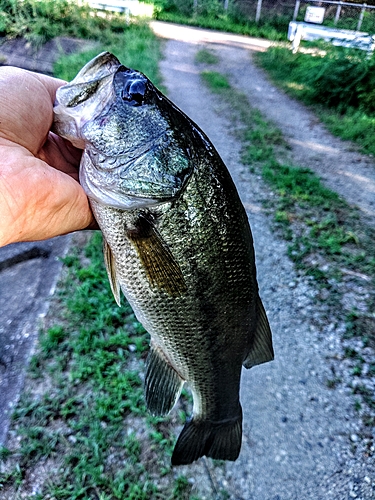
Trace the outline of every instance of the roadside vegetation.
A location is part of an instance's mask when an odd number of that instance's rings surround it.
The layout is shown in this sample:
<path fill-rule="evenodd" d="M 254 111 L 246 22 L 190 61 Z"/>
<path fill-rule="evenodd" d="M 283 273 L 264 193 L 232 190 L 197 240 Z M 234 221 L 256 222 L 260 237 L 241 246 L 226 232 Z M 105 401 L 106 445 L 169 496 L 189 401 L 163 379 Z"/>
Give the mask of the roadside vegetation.
<path fill-rule="evenodd" d="M 209 88 L 228 103 L 233 122 L 238 124 L 237 131 L 243 144 L 242 161 L 254 172 L 261 175 L 270 188 L 270 194 L 265 201 L 265 206 L 274 217 L 274 223 L 279 233 L 288 243 L 288 254 L 299 272 L 308 276 L 314 281 L 318 291 L 317 299 L 324 307 L 326 318 L 329 323 L 334 317 L 346 319 L 346 330 L 343 336 L 345 357 L 351 360 L 353 378 L 364 374 L 363 369 L 366 364 L 368 378 L 375 376 L 374 352 L 375 348 L 375 304 L 373 300 L 375 289 L 375 229 L 364 224 L 357 210 L 352 208 L 334 192 L 324 187 L 317 176 L 308 169 L 289 164 L 287 157 L 288 147 L 280 131 L 249 104 L 247 97 L 231 87 L 226 76 L 217 72 L 207 64 L 201 75 Z M 354 394 L 358 395 L 356 407 L 361 414 L 364 424 L 371 427 L 375 425 L 375 399 L 373 391 L 365 384 L 355 384 Z M 343 296 L 349 290 L 360 290 L 366 306 L 360 310 L 354 306 L 348 310 L 343 303 Z M 334 376 L 326 383 L 330 388 L 340 383 L 340 378 Z M 198 61 L 210 60 L 204 49 L 198 53 Z M 372 353 L 365 361 L 364 349 Z"/>
<path fill-rule="evenodd" d="M 0 0 L 0 34 L 9 38 L 23 37 L 37 47 L 57 36 L 68 36 L 90 40 L 94 42 L 95 48 L 86 52 L 64 57 L 57 62 L 55 68 L 55 75 L 66 80 L 72 79 L 81 67 L 93 57 L 102 51 L 107 50 L 113 52 L 124 64 L 142 71 L 159 85 L 158 63 L 160 56 L 160 50 L 158 41 L 146 23 L 133 20 L 128 21 L 123 14 L 108 12 L 99 12 L 79 3 L 68 0 Z"/>
<path fill-rule="evenodd" d="M 274 82 L 288 93 L 309 105 L 314 106 L 314 110 L 332 133 L 341 137 L 346 140 L 356 142 L 365 153 L 375 155 L 375 55 L 369 56 L 365 51 L 335 47 L 322 43 L 310 47 L 309 53 L 302 51 L 293 54 L 289 48 L 281 47 L 272 47 L 266 52 L 256 54 L 256 60 L 270 75 Z"/>
<path fill-rule="evenodd" d="M 99 41 L 94 48 L 84 52 L 69 55 L 61 57 L 54 65 L 54 72 L 56 76 L 65 80 L 70 81 L 86 63 L 102 51 L 107 51 L 111 52 L 126 66 L 137 69 L 147 75 L 157 86 L 161 86 L 161 81 L 158 66 L 161 54 L 159 41 L 145 22 L 132 22 L 129 26 L 124 28 L 122 33 L 116 32 L 106 36 L 106 40 Z"/>
<path fill-rule="evenodd" d="M 294 11 L 293 1 L 289 3 L 283 2 L 263 1 L 259 21 L 255 21 L 257 6 L 257 1 L 241 2 L 233 0 L 229 0 L 227 9 L 225 9 L 223 0 L 199 0 L 194 8 L 194 0 L 147 0 L 155 6 L 154 14 L 157 19 L 182 24 L 214 29 L 277 41 L 286 41 L 289 23 L 292 19 Z M 356 30 L 360 9 L 345 6 L 336 26 L 339 28 Z M 375 15 L 373 11 L 368 10 L 364 13 L 361 30 L 374 34 L 375 28 Z M 333 26 L 336 10 L 336 6 L 327 9 L 324 24 Z M 297 21 L 303 21 L 308 4 L 302 2 L 298 11 Z M 371 0 L 368 4 L 373 4 Z"/>
<path fill-rule="evenodd" d="M 115 33 L 124 33 L 125 17 L 120 14 L 104 14 L 95 12 L 87 6 L 74 1 L 64 0 L 0 0 L 0 35 L 12 38 L 21 36 L 37 46 L 57 36 L 70 36 L 80 38 L 87 38 L 98 41 L 107 41 L 112 38 Z"/>
<path fill-rule="evenodd" d="M 0 477 L 0 495 L 3 500 L 21 498 L 37 500 L 53 500 L 98 499 L 102 500 L 199 499 L 191 494 L 192 484 L 181 470 L 173 471 L 169 463 L 175 440 L 175 428 L 185 420 L 187 400 L 183 401 L 170 418 L 153 418 L 146 410 L 143 396 L 142 377 L 149 339 L 145 331 L 135 318 L 130 306 L 124 301 L 120 309 L 114 301 L 103 262 L 101 236 L 98 231 L 84 246 L 78 244 L 64 260 L 64 277 L 53 300 L 47 320 L 41 332 L 38 348 L 31 361 L 26 387 L 14 414 L 7 448 L 2 448 L 0 456 L 3 461 Z"/>
<path fill-rule="evenodd" d="M 177 0 L 153 0 L 155 8 L 155 18 L 160 20 L 230 32 L 236 33 L 249 36 L 265 38 L 276 41 L 285 40 L 290 17 L 282 13 L 272 12 L 256 23 L 254 19 L 255 13 L 255 7 L 251 19 L 249 15 L 246 15 L 231 1 L 228 10 L 224 10 L 224 3 L 216 0 L 203 0 L 198 2 L 197 10 L 194 10 L 193 1 Z"/>

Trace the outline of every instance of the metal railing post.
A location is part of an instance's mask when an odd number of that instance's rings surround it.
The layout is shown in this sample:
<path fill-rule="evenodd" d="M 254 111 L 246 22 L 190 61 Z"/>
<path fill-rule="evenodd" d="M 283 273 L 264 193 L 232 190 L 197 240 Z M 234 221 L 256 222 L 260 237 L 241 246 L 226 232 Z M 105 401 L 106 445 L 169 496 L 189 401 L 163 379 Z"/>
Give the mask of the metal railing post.
<path fill-rule="evenodd" d="M 340 3 L 337 7 L 337 8 L 334 20 L 334 25 L 336 25 L 339 19 L 341 11 L 342 6 L 342 2 L 340 2 Z"/>
<path fill-rule="evenodd" d="M 293 16 L 293 20 L 294 22 L 297 18 L 300 6 L 300 0 L 296 0 L 296 2 Z"/>
<path fill-rule="evenodd" d="M 367 4 L 365 3 L 364 3 L 360 13 L 359 19 L 357 27 L 357 31 L 361 31 L 360 30 L 364 16 L 364 15 L 366 8 Z"/>
<path fill-rule="evenodd" d="M 255 21 L 257 23 L 259 22 L 261 14 L 262 0 L 258 0 L 257 5 Z"/>

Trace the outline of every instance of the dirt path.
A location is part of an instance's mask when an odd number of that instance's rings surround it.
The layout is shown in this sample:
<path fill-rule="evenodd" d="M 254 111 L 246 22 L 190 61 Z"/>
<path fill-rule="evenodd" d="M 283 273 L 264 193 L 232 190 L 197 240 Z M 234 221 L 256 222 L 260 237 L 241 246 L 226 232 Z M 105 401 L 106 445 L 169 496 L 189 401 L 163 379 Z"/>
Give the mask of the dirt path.
<path fill-rule="evenodd" d="M 243 372 L 242 399 L 244 414 L 244 435 L 242 452 L 237 462 L 226 464 L 222 475 L 218 469 L 211 473 L 211 484 L 228 491 L 231 499 L 277 500 L 375 498 L 375 462 L 358 442 L 361 425 L 354 408 L 354 399 L 346 388 L 329 389 L 326 382 L 332 375 L 332 360 L 342 359 L 340 337 L 343 326 L 335 317 L 329 325 L 321 320 L 321 313 L 314 302 L 315 290 L 307 279 L 297 277 L 286 255 L 286 245 L 275 237 L 260 204 L 266 190 L 260 179 L 239 162 L 240 145 L 229 132 L 231 125 L 225 118 L 220 101 L 209 93 L 200 81 L 199 70 L 194 61 L 195 52 L 214 37 L 211 47 L 221 56 L 221 70 L 230 73 L 233 84 L 247 92 L 251 102 L 282 125 L 293 146 L 293 154 L 303 166 L 325 165 L 325 178 L 337 191 L 344 190 L 350 176 L 346 199 L 359 205 L 367 216 L 375 215 L 375 206 L 370 204 L 374 197 L 375 173 L 368 161 L 333 139 L 321 134 L 317 120 L 303 108 L 274 89 L 251 62 L 251 50 L 258 44 L 255 40 L 226 36 L 220 45 L 220 34 L 156 23 L 152 23 L 156 32 L 170 39 L 165 45 L 165 58 L 162 64 L 162 72 L 169 97 L 201 126 L 213 142 L 226 163 L 236 183 L 248 213 L 254 236 L 261 293 L 273 329 L 276 358 L 274 362 Z M 198 479 L 197 492 L 207 490 L 208 481 Z M 197 465 L 197 477 L 201 466 L 202 478 L 205 474 L 202 465 Z M 267 88 L 268 99 L 263 99 L 263 91 Z M 194 470 L 188 468 L 185 473 L 190 476 Z M 265 41 L 260 41 L 260 47 L 264 48 Z M 340 159 L 336 168 L 334 159 Z M 211 492 L 206 498 L 215 498 Z M 304 134 L 297 137 L 298 130 Z M 363 185 L 363 178 L 369 181 Z"/>
<path fill-rule="evenodd" d="M 175 28 L 167 23 L 152 23 L 157 34 L 196 45 L 209 43 L 216 48 L 221 58 L 220 71 L 228 75 L 232 85 L 247 94 L 252 105 L 257 108 L 280 128 L 291 146 L 291 157 L 293 164 L 311 168 L 323 179 L 327 186 L 336 191 L 351 204 L 357 206 L 375 223 L 375 161 L 368 157 L 357 152 L 351 143 L 342 141 L 331 135 L 319 121 L 316 116 L 305 107 L 279 90 L 268 80 L 263 71 L 256 67 L 252 61 L 252 55 L 254 51 L 264 50 L 271 45 L 269 41 L 261 40 L 184 27 Z"/>

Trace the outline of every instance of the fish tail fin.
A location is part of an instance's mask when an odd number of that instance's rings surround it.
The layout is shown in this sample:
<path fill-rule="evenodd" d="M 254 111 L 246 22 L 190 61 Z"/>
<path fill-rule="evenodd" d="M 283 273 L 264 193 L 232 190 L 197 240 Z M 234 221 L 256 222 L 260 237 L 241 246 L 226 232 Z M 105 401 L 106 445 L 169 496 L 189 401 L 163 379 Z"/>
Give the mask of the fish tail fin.
<path fill-rule="evenodd" d="M 237 459 L 241 449 L 242 433 L 242 411 L 240 406 L 240 412 L 237 418 L 226 421 L 217 422 L 197 420 L 193 419 L 186 423 L 178 439 L 173 452 L 171 461 L 173 465 L 186 465 L 191 463 L 201 457 L 206 456 L 215 459 L 228 460 L 233 461 Z"/>

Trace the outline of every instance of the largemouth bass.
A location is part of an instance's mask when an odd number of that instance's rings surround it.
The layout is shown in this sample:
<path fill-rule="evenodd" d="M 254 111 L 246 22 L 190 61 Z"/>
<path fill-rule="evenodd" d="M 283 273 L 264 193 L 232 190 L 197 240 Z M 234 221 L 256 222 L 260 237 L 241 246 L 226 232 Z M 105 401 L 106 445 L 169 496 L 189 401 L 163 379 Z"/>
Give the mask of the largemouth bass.
<path fill-rule="evenodd" d="M 80 168 L 80 181 L 88 196 L 95 216 L 104 236 L 104 257 L 112 290 L 118 305 L 122 290 L 138 318 L 151 337 L 144 384 L 147 407 L 154 415 L 166 415 L 174 407 L 185 381 L 190 387 L 193 397 L 193 414 L 184 427 L 173 450 L 172 465 L 188 464 L 205 455 L 216 459 L 235 460 L 240 453 L 242 433 L 242 413 L 239 396 L 241 370 L 273 359 L 271 332 L 258 291 L 252 236 L 247 217 L 227 168 L 206 135 L 141 73 L 125 67 L 111 53 L 102 53 L 86 65 L 71 82 L 57 90 L 53 130 L 84 150 Z"/>

